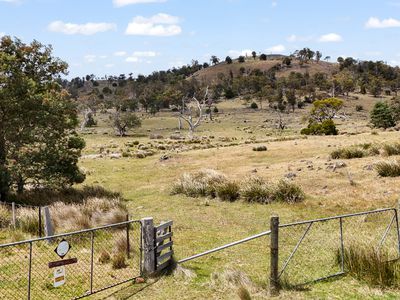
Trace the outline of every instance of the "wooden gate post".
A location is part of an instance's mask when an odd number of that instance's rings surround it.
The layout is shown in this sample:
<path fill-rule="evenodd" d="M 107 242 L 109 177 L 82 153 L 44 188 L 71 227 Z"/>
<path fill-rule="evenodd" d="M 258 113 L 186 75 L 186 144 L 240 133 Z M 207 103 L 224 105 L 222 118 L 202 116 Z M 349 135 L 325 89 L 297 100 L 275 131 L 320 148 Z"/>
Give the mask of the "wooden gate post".
<path fill-rule="evenodd" d="M 280 286 L 278 275 L 279 253 L 279 216 L 272 216 L 270 220 L 271 239 L 270 242 L 270 296 L 279 296 Z"/>
<path fill-rule="evenodd" d="M 153 218 L 144 218 L 141 220 L 142 224 L 143 248 L 143 272 L 145 276 L 149 276 L 155 273 L 156 264 L 155 259 L 155 235 Z"/>

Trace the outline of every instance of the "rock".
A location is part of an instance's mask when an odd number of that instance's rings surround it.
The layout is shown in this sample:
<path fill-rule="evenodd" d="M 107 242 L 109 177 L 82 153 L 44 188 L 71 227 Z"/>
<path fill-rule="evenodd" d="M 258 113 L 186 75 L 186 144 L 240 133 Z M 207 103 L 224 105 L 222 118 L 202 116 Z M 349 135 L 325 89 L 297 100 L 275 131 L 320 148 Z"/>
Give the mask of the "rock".
<path fill-rule="evenodd" d="M 289 179 L 291 179 L 296 177 L 298 176 L 294 173 L 291 172 L 286 174 L 283 176 Z"/>
<path fill-rule="evenodd" d="M 170 156 L 166 154 L 165 154 L 160 157 L 160 161 L 165 161 L 171 158 L 170 157 Z"/>
<path fill-rule="evenodd" d="M 122 156 L 122 154 L 120 153 L 112 153 L 109 155 L 111 159 L 120 159 Z"/>

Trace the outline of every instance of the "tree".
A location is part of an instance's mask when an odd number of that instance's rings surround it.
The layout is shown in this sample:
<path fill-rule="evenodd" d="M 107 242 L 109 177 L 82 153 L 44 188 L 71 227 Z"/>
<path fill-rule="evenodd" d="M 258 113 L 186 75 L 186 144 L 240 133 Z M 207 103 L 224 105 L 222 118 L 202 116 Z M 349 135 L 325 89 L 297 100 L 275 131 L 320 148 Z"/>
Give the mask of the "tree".
<path fill-rule="evenodd" d="M 239 63 L 244 63 L 245 61 L 245 57 L 243 56 L 239 56 L 238 59 Z"/>
<path fill-rule="evenodd" d="M 259 58 L 261 58 L 259 59 L 263 61 L 267 60 L 267 55 L 263 53 L 264 54 L 261 54 Z"/>
<path fill-rule="evenodd" d="M 288 67 L 291 65 L 292 59 L 289 57 L 287 56 L 283 58 L 282 63 L 284 64 Z"/>
<path fill-rule="evenodd" d="M 380 79 L 378 78 L 373 78 L 368 87 L 369 91 L 374 97 L 378 97 L 382 92 L 382 83 Z"/>
<path fill-rule="evenodd" d="M 225 58 L 225 62 L 228 64 L 232 64 L 233 61 L 232 60 L 230 56 L 228 56 Z"/>
<path fill-rule="evenodd" d="M 125 112 L 117 111 L 114 115 L 114 121 L 113 119 L 114 126 L 118 132 L 119 136 L 125 136 L 128 130 L 131 129 L 142 126 L 141 125 L 141 120 L 137 117 L 135 113 L 129 112 Z"/>
<path fill-rule="evenodd" d="M 315 53 L 315 57 L 318 64 L 322 56 L 322 53 L 320 51 L 316 51 Z"/>
<path fill-rule="evenodd" d="M 380 128 L 389 128 L 395 126 L 395 123 L 392 112 L 388 104 L 384 102 L 377 102 L 374 106 L 373 110 L 371 112 L 370 116 L 372 125 L 375 127 Z"/>
<path fill-rule="evenodd" d="M 252 56 L 254 60 L 256 59 L 257 55 L 256 51 L 252 51 Z"/>
<path fill-rule="evenodd" d="M 328 62 L 331 58 L 330 56 L 325 56 L 324 60 Z"/>
<path fill-rule="evenodd" d="M 69 94 L 59 83 L 59 76 L 67 73 L 67 64 L 59 59 L 52 56 L 52 46 L 45 46 L 36 41 L 26 44 L 17 38 L 13 39 L 5 35 L 0 41 L 0 200 L 5 202 L 11 190 L 23 191 L 26 184 L 36 187 L 46 187 L 59 188 L 84 181 L 84 174 L 79 170 L 77 163 L 85 143 L 74 131 L 78 123 L 76 106 L 71 100 Z"/>
<path fill-rule="evenodd" d="M 335 98 L 326 98 L 328 99 L 318 100 L 313 102 L 313 106 L 310 112 L 310 118 L 314 121 L 318 122 L 322 122 L 325 120 L 332 120 L 343 106 L 343 101 L 339 99 Z"/>
<path fill-rule="evenodd" d="M 285 93 L 288 104 L 292 107 L 292 111 L 294 112 L 296 103 L 296 94 L 294 89 L 289 89 L 291 90 L 287 90 L 286 93 Z"/>
<path fill-rule="evenodd" d="M 211 56 L 210 62 L 214 65 L 218 64 L 220 60 L 219 59 L 217 56 L 213 55 L 214 56 Z"/>

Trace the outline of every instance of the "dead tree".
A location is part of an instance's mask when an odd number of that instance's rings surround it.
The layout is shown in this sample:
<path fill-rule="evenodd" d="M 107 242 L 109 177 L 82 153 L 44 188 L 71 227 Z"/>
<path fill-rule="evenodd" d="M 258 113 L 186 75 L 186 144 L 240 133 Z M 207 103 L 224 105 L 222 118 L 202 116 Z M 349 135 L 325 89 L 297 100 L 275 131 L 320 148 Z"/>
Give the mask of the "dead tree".
<path fill-rule="evenodd" d="M 186 121 L 189 127 L 189 136 L 192 137 L 195 130 L 200 124 L 202 120 L 203 116 L 203 110 L 206 103 L 209 88 L 207 87 L 203 98 L 200 102 L 195 96 L 194 94 L 192 98 L 190 99 L 195 102 L 198 112 L 198 116 L 196 121 L 193 116 L 194 114 L 192 107 L 189 107 L 186 111 L 185 106 L 185 98 L 182 99 L 182 108 L 181 112 L 179 116 L 179 125 L 181 129 L 181 125 L 182 127 L 181 120 L 182 120 Z M 185 112 L 187 112 L 187 115 L 185 115 Z"/>

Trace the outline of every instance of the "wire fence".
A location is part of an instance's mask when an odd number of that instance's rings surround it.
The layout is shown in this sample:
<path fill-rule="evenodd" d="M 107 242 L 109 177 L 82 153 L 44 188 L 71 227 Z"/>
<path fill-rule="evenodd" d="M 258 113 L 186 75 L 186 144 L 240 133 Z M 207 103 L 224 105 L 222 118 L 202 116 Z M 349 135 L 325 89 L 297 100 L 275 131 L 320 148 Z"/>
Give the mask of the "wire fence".
<path fill-rule="evenodd" d="M 39 237 L 42 237 L 43 229 L 42 207 L 15 203 L 5 202 L 0 202 L 0 228 L 5 228 L 20 229 L 29 233 L 34 234 Z"/>
<path fill-rule="evenodd" d="M 40 238 L 32 240 L 0 245 L 0 299 L 78 299 L 115 286 L 141 276 L 142 270 L 141 222 L 134 220 L 111 225 L 64 234 L 56 235 L 50 238 Z M 63 261 L 70 261 L 70 264 L 61 267 L 65 273 L 63 277 L 66 282 L 60 286 L 55 288 L 57 280 L 55 274 L 57 263 L 60 259 L 55 250 L 60 241 L 67 241 L 71 247 Z"/>
<path fill-rule="evenodd" d="M 396 208 L 383 209 L 311 220 L 279 225 L 278 230 L 279 237 L 278 241 L 277 282 L 287 287 L 302 285 L 344 274 L 346 273 L 344 251 L 349 247 L 372 247 L 377 251 L 384 253 L 384 257 L 390 260 L 398 259 L 400 254 L 399 224 Z M 233 247 L 243 247 L 246 251 L 236 251 L 241 256 L 237 258 L 234 251 L 229 252 L 229 256 L 225 254 L 224 257 L 230 257 L 238 262 L 236 266 L 250 275 L 257 282 L 261 282 L 263 286 L 267 278 L 272 281 L 269 277 L 271 271 L 272 259 L 271 243 L 272 237 L 270 230 L 179 260 L 179 264 L 191 261 L 206 256 L 218 255 L 217 252 L 226 251 Z"/>

